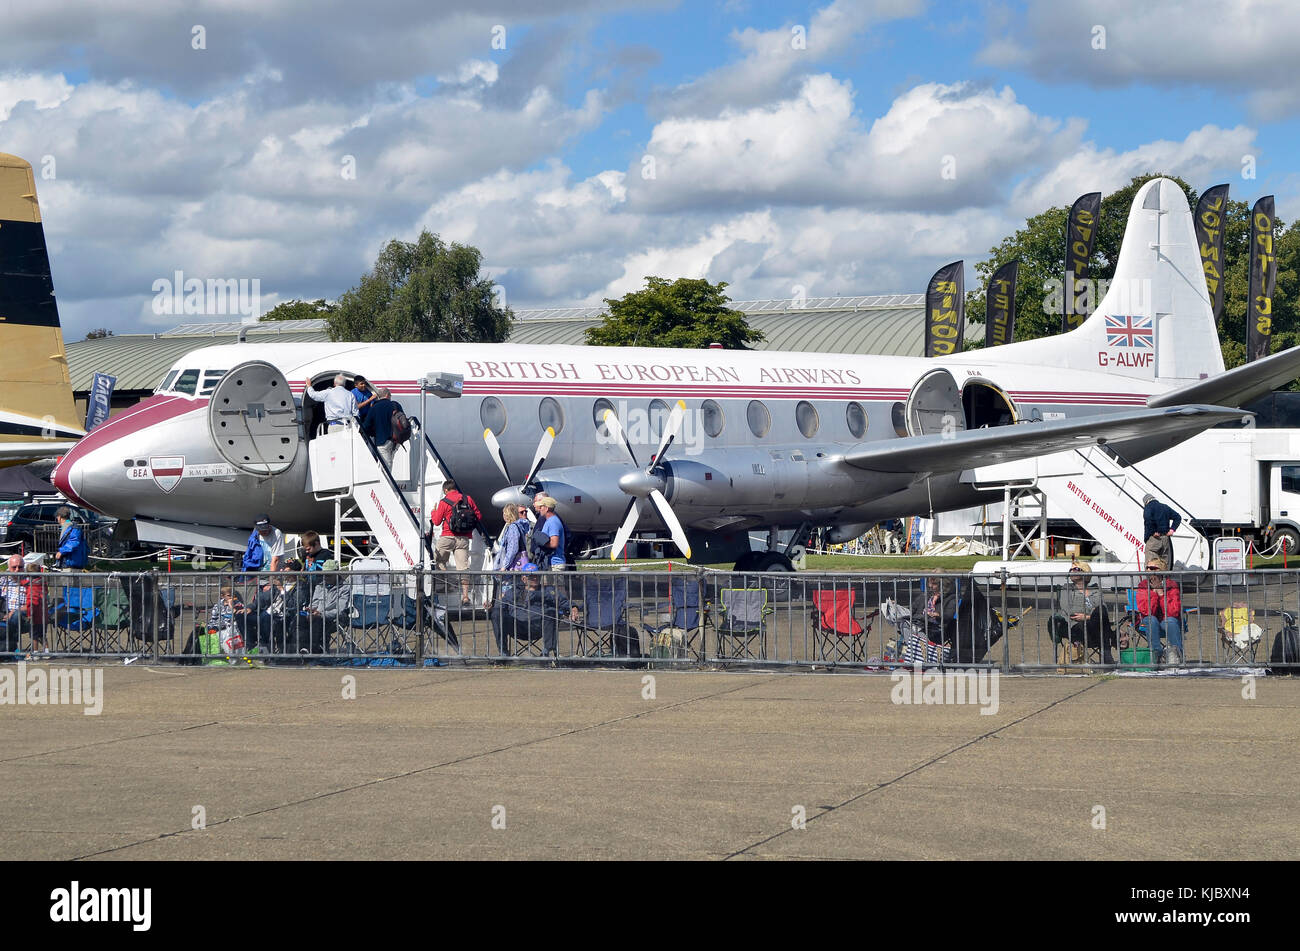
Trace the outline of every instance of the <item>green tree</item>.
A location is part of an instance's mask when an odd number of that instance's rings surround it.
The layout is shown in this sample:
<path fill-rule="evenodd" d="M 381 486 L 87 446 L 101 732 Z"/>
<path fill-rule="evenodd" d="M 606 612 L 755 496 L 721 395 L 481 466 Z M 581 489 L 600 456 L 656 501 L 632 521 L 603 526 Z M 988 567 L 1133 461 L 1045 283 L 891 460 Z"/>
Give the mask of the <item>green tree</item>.
<path fill-rule="evenodd" d="M 763 341 L 763 333 L 748 326 L 744 313 L 727 307 L 726 282 L 712 284 L 706 280 L 681 278 L 672 282 L 659 277 L 647 276 L 645 288 L 618 299 L 605 299 L 608 311 L 601 324 L 585 331 L 586 344 L 598 346 L 649 346 L 671 348 L 706 348 L 714 342 L 728 349 L 746 349 L 746 344 Z"/>
<path fill-rule="evenodd" d="M 1054 207 L 1028 219 L 1025 226 L 990 250 L 990 257 L 974 266 L 982 285 L 967 296 L 967 316 L 973 323 L 983 323 L 985 316 L 985 296 L 988 279 L 1004 263 L 1018 257 L 1022 261 L 1017 288 L 1015 338 L 1020 341 L 1060 333 L 1065 252 L 1065 225 L 1069 207 Z M 1249 258 L 1250 202 L 1229 199 L 1224 214 L 1224 307 L 1217 327 L 1226 367 L 1239 366 L 1245 359 L 1245 319 Z M 1300 343 L 1300 233 L 1294 225 L 1288 230 L 1280 217 L 1275 225 L 1275 247 L 1279 263 L 1274 300 L 1273 352 Z M 1170 177 L 1182 187 L 1193 211 L 1199 194 L 1180 178 L 1153 173 L 1135 177 L 1126 187 L 1103 197 L 1098 231 L 1090 264 L 1090 279 L 1108 280 L 1113 277 L 1132 201 L 1140 187 L 1154 177 Z M 969 349 L 982 345 L 982 338 L 967 345 Z M 1099 295 L 1093 294 L 1092 307 L 1100 303 Z"/>
<path fill-rule="evenodd" d="M 329 302 L 322 298 L 311 301 L 295 299 L 282 302 L 260 317 L 260 321 L 298 320 L 305 319 L 318 319 L 326 317 L 339 308 L 336 303 Z"/>
<path fill-rule="evenodd" d="M 106 328 L 100 328 L 89 331 L 85 338 L 87 340 L 102 339 L 113 336 L 114 332 L 110 329 Z"/>
<path fill-rule="evenodd" d="M 326 316 L 331 340 L 410 342 L 424 341 L 501 342 L 510 334 L 514 312 L 496 303 L 491 280 L 479 274 L 483 257 L 477 248 L 456 243 L 447 244 L 426 229 L 414 243 L 391 240 L 379 254 L 373 270 L 362 276 L 359 285 L 342 294 L 336 310 Z"/>

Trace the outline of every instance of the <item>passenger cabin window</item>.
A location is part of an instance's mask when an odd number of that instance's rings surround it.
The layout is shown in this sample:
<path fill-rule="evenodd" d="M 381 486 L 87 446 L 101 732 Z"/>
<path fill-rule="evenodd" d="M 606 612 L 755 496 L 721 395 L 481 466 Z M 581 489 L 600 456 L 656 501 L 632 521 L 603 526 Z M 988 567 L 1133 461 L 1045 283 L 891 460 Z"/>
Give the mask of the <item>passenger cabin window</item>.
<path fill-rule="evenodd" d="M 891 409 L 891 421 L 897 435 L 901 437 L 905 437 L 909 435 L 907 427 L 906 414 L 905 406 L 903 402 L 895 402 Z"/>
<path fill-rule="evenodd" d="M 650 427 L 651 440 L 656 442 L 661 438 L 671 411 L 666 402 L 660 399 L 653 399 L 649 405 L 648 416 Z"/>
<path fill-rule="evenodd" d="M 507 415 L 504 405 L 501 400 L 493 396 L 483 398 L 480 408 L 480 419 L 483 426 L 498 436 L 505 430 L 507 422 Z"/>
<path fill-rule="evenodd" d="M 539 422 L 543 430 L 547 428 L 553 428 L 556 436 L 562 432 L 564 425 L 564 415 L 560 405 L 554 398 L 546 397 L 539 403 Z"/>
<path fill-rule="evenodd" d="M 195 395 L 199 379 L 200 371 L 197 369 L 185 369 L 180 375 L 176 381 L 174 387 L 175 392 L 191 396 Z"/>
<path fill-rule="evenodd" d="M 814 406 L 809 401 L 800 401 L 796 406 L 796 421 L 801 434 L 806 438 L 811 438 L 816 434 L 819 428 L 819 416 Z"/>
<path fill-rule="evenodd" d="M 771 424 L 771 417 L 768 408 L 760 401 L 751 401 L 747 408 L 747 421 L 753 435 L 761 438 L 769 432 Z"/>
<path fill-rule="evenodd" d="M 605 423 L 604 419 L 606 412 L 614 409 L 613 404 L 607 399 L 601 398 L 594 401 L 593 406 L 593 419 L 598 437 L 609 437 L 610 432 Z"/>
<path fill-rule="evenodd" d="M 1300 466 L 1283 466 L 1281 470 L 1281 488 L 1283 492 L 1300 493 Z"/>
<path fill-rule="evenodd" d="M 861 439 L 866 434 L 868 424 L 866 414 L 862 405 L 857 402 L 849 402 L 846 411 L 846 421 L 850 434 L 856 439 Z"/>
<path fill-rule="evenodd" d="M 718 403 L 712 400 L 706 400 L 700 405 L 701 419 L 704 430 L 709 437 L 716 438 L 722 433 L 725 422 L 723 410 Z"/>

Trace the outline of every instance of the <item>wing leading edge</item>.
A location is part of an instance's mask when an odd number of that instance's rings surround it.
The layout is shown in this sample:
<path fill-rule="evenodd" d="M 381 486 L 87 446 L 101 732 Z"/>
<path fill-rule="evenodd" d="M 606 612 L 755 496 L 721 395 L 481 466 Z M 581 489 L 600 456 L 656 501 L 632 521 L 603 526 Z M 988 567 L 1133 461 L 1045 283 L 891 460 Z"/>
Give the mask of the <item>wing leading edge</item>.
<path fill-rule="evenodd" d="M 940 434 L 885 440 L 843 454 L 840 463 L 858 469 L 886 473 L 921 473 L 958 472 L 971 468 L 1019 460 L 1080 447 L 1091 442 L 1125 443 L 1135 440 L 1181 441 L 1221 422 L 1241 419 L 1243 411 L 1217 406 L 1191 405 L 1094 416 L 1081 420 L 1050 421 L 957 432 L 947 436 Z"/>

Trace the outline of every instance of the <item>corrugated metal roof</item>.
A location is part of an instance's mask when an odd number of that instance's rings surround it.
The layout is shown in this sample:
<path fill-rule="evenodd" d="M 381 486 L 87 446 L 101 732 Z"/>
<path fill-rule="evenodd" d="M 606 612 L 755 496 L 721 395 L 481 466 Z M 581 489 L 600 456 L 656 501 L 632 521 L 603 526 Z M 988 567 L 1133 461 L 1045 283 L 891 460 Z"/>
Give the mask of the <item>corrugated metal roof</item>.
<path fill-rule="evenodd" d="M 924 294 L 898 294 L 860 297 L 812 298 L 797 308 L 790 299 L 731 302 L 730 306 L 747 314 L 751 326 L 763 332 L 766 339 L 755 349 L 787 351 L 919 356 L 923 353 Z M 318 342 L 328 340 L 325 320 L 313 319 L 244 325 L 236 322 L 189 324 L 155 335 L 125 335 L 69 343 L 66 348 L 74 391 L 88 391 L 96 370 L 116 376 L 118 390 L 153 390 L 174 362 L 187 352 L 219 342 L 223 337 L 233 344 L 240 329 L 248 328 L 248 337 L 267 337 L 279 342 Z M 509 342 L 516 344 L 583 345 L 583 331 L 598 324 L 605 310 L 604 306 L 519 310 Z M 969 325 L 966 337 L 979 333 L 983 325 Z"/>
<path fill-rule="evenodd" d="M 181 336 L 170 332 L 163 334 L 117 335 L 98 339 L 77 341 L 66 344 L 69 372 L 74 392 L 88 391 L 95 372 L 103 372 L 116 377 L 115 390 L 151 390 L 159 384 L 172 364 L 186 353 L 218 343 L 235 343 L 241 324 L 210 325 L 236 328 L 232 332 L 217 334 L 205 332 Z M 293 326 L 298 321 L 285 321 L 262 325 L 249 325 L 249 338 L 270 338 L 277 342 L 319 341 L 328 337 L 322 329 L 305 329 Z M 300 322 L 315 324 L 315 320 Z"/>

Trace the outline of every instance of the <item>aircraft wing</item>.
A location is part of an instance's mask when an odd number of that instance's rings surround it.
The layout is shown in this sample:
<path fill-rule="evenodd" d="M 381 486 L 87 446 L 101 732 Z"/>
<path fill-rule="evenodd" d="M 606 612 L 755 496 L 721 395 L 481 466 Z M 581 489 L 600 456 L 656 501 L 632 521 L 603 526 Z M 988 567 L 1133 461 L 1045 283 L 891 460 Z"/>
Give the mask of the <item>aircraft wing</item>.
<path fill-rule="evenodd" d="M 1300 347 L 1293 347 L 1260 360 L 1249 363 L 1209 378 L 1197 381 L 1166 393 L 1155 395 L 1148 399 L 1147 405 L 1154 408 L 1186 404 L 1214 403 L 1224 406 L 1241 406 L 1267 394 L 1300 376 Z"/>
<path fill-rule="evenodd" d="M 76 440 L 41 440 L 26 442 L 0 442 L 0 467 L 46 458 L 50 458 L 64 454 L 76 444 Z"/>
<path fill-rule="evenodd" d="M 1194 405 L 1091 416 L 1081 419 L 1026 423 L 984 429 L 959 431 L 951 435 L 935 434 L 874 442 L 843 454 L 842 463 L 863 470 L 892 473 L 922 473 L 953 472 L 1078 448 L 1095 441 L 1118 442 L 1166 437 L 1188 438 L 1221 422 L 1241 419 L 1242 410 L 1215 406 Z"/>

